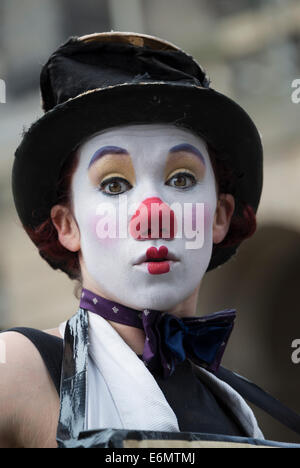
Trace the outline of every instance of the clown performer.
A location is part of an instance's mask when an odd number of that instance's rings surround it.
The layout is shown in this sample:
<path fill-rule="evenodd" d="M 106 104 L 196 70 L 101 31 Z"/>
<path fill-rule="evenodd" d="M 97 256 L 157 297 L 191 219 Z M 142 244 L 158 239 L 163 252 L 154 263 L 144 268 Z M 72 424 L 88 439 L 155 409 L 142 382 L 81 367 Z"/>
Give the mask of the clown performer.
<path fill-rule="evenodd" d="M 12 180 L 15 205 L 23 227 L 49 265 L 66 273 L 71 280 L 78 280 L 81 288 L 78 307 L 68 321 L 46 331 L 24 328 L 7 329 L 1 336 L 6 345 L 6 365 L 0 366 L 0 447 L 158 447 L 247 446 L 295 446 L 266 440 L 246 400 L 263 409 L 295 431 L 300 432 L 300 418 L 257 386 L 219 365 L 235 321 L 235 310 L 229 309 L 196 317 L 197 300 L 202 279 L 207 272 L 227 262 L 236 252 L 241 242 L 255 232 L 257 211 L 262 189 L 262 145 L 258 131 L 248 114 L 235 102 L 211 88 L 209 78 L 201 66 L 189 55 L 174 45 L 156 37 L 128 32 L 109 32 L 71 38 L 53 53 L 41 72 L 41 91 L 44 114 L 24 135 L 15 155 Z"/>

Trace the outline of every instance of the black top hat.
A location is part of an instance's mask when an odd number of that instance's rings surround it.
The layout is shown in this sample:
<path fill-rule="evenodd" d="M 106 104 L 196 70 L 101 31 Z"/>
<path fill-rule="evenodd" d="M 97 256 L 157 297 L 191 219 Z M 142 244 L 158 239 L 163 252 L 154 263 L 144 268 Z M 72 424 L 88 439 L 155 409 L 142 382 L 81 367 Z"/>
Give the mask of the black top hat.
<path fill-rule="evenodd" d="M 133 123 L 172 123 L 186 128 L 201 136 L 227 159 L 237 175 L 237 181 L 234 195 L 236 200 L 251 205 L 256 213 L 262 189 L 262 146 L 259 134 L 251 118 L 237 103 L 211 88 L 209 80 L 203 68 L 189 55 L 174 45 L 155 37 L 133 33 L 111 32 L 71 38 L 54 52 L 42 69 L 41 78 L 42 103 L 45 114 L 29 128 L 15 154 L 12 181 L 14 201 L 20 218 L 25 227 L 35 228 L 49 217 L 51 208 L 57 201 L 57 184 L 62 167 L 69 154 L 87 137 L 109 127 Z M 236 252 L 238 245 L 216 249 L 208 269 L 212 269 L 228 260 Z"/>

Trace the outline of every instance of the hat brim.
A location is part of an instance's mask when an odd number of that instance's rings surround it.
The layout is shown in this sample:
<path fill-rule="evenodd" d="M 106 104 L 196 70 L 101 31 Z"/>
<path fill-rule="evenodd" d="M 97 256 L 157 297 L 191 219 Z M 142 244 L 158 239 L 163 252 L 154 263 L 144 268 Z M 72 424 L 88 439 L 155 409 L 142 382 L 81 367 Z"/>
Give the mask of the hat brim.
<path fill-rule="evenodd" d="M 17 211 L 23 226 L 35 228 L 49 217 L 51 208 L 56 202 L 56 188 L 63 163 L 71 152 L 87 137 L 110 127 L 129 124 L 171 123 L 187 128 L 200 135 L 227 158 L 238 176 L 235 196 L 240 200 L 251 205 L 256 213 L 261 194 L 263 173 L 262 165 L 263 153 L 260 135 L 250 116 L 235 102 L 217 91 L 196 86 L 161 82 L 155 83 L 129 83 L 89 91 L 58 105 L 34 123 L 26 133 L 15 155 L 12 178 L 13 195 Z M 228 260 L 236 251 L 237 246 L 224 248 L 215 251 L 209 269 L 214 268 Z"/>

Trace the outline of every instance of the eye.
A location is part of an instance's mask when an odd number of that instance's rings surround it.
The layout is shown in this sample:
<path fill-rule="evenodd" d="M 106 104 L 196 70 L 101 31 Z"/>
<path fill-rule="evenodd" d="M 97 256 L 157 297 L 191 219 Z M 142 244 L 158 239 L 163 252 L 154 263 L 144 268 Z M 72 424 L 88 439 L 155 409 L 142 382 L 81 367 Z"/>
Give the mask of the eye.
<path fill-rule="evenodd" d="M 191 174 L 187 172 L 179 172 L 175 174 L 170 178 L 169 178 L 166 184 L 176 188 L 182 189 L 186 189 L 191 187 L 197 183 L 196 178 Z"/>
<path fill-rule="evenodd" d="M 127 180 L 120 177 L 112 177 L 105 180 L 100 184 L 99 189 L 106 195 L 112 196 L 121 194 L 133 187 L 130 184 Z"/>

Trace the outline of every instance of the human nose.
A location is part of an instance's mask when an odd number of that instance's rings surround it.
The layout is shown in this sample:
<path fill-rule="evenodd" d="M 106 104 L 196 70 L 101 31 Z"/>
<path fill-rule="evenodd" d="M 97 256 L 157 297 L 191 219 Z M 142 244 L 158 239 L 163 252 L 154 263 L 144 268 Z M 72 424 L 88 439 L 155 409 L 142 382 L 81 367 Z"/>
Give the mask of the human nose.
<path fill-rule="evenodd" d="M 131 236 L 136 240 L 151 239 L 172 239 L 175 237 L 177 230 L 177 220 L 174 211 L 158 197 L 149 197 L 142 202 L 131 218 L 129 225 L 129 231 Z"/>

